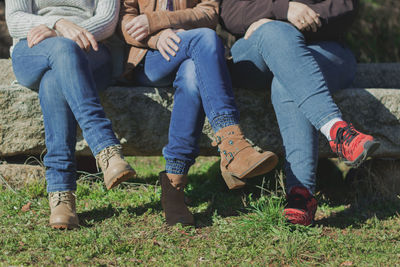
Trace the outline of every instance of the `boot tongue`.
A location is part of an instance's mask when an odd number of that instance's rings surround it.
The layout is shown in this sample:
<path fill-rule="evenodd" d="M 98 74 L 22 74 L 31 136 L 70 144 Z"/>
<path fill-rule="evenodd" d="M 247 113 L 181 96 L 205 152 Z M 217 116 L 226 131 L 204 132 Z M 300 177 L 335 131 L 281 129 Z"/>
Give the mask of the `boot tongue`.
<path fill-rule="evenodd" d="M 56 207 L 62 203 L 68 204 L 70 201 L 70 196 L 69 192 L 55 192 L 51 197 L 51 203 L 52 207 Z"/>

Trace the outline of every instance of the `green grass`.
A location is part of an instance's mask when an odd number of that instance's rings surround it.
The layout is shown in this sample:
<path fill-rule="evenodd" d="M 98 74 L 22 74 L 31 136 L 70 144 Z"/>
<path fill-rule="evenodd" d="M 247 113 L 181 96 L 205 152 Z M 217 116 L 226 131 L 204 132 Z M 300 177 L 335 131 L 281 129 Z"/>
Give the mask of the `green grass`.
<path fill-rule="evenodd" d="M 244 190 L 228 191 L 220 176 L 217 158 L 200 158 L 190 171 L 190 182 L 186 193 L 197 222 L 197 227 L 167 227 L 164 223 L 160 203 L 160 190 L 156 176 L 164 163 L 161 157 L 149 158 L 140 157 L 128 159 L 138 172 L 138 178 L 108 192 L 99 179 L 87 177 L 79 180 L 77 194 L 77 208 L 81 224 L 80 229 L 68 231 L 56 231 L 48 227 L 49 208 L 44 183 L 31 184 L 15 193 L 4 188 L 0 189 L 0 265 L 114 265 L 203 266 L 224 265 L 235 266 L 264 265 L 325 266 L 393 266 L 400 263 L 400 218 L 397 212 L 400 206 L 398 201 L 375 201 L 362 206 L 351 203 L 332 202 L 321 190 L 318 195 L 320 207 L 315 228 L 288 225 L 281 215 L 284 203 L 284 197 L 280 186 L 282 178 L 280 170 L 269 176 L 256 178 Z M 31 208 L 25 212 L 20 209 L 27 203 L 31 203 Z"/>

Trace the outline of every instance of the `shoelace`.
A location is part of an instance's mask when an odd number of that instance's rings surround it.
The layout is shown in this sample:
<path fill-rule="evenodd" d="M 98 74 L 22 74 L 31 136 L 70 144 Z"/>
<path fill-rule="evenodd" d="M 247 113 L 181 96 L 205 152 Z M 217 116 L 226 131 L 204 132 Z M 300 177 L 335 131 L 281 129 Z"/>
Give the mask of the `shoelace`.
<path fill-rule="evenodd" d="M 360 134 L 354 129 L 354 128 L 352 124 L 350 124 L 345 127 L 339 128 L 335 139 L 334 142 L 336 145 L 336 149 L 337 153 L 340 157 L 344 157 L 343 150 L 343 144 L 349 145 L 355 137 Z M 352 144 L 353 147 L 356 144 Z"/>
<path fill-rule="evenodd" d="M 307 211 L 307 203 L 308 199 L 306 199 L 303 195 L 299 194 L 292 194 L 290 195 L 289 195 L 287 200 L 288 202 L 288 208 L 300 209 L 301 210 Z"/>
<path fill-rule="evenodd" d="M 52 207 L 55 207 L 62 203 L 67 204 L 71 203 L 72 200 L 70 196 L 71 196 L 71 193 L 69 192 L 56 192 L 52 194 L 51 199 L 51 203 Z M 74 195 L 76 194 L 72 193 L 73 196 L 76 196 Z"/>
<path fill-rule="evenodd" d="M 99 153 L 98 157 L 96 157 L 96 165 L 98 172 L 99 170 L 99 162 L 101 161 L 102 164 L 101 165 L 106 168 L 108 167 L 108 163 L 109 159 L 115 155 L 120 154 L 120 152 L 122 148 L 122 146 L 118 145 L 114 146 L 109 146 Z"/>

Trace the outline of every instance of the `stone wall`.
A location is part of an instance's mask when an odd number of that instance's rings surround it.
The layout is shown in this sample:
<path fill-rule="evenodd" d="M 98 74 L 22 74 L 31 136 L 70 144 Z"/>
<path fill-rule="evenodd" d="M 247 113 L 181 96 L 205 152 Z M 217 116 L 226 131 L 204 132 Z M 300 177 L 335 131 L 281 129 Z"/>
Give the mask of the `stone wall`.
<path fill-rule="evenodd" d="M 356 128 L 371 134 L 381 141 L 381 146 L 376 152 L 374 157 L 383 157 L 400 158 L 400 88 L 400 64 L 360 64 L 356 80 L 352 89 L 343 90 L 335 95 L 335 99 L 343 112 L 346 119 L 354 123 Z M 152 88 L 138 87 L 134 88 L 118 87 L 112 87 L 102 93 L 102 101 L 108 117 L 112 120 L 113 126 L 124 147 L 124 154 L 129 155 L 161 155 L 162 146 L 166 144 L 169 120 L 173 102 L 173 90 L 168 88 Z M 0 157 L 6 157 L 20 155 L 39 155 L 44 149 L 44 132 L 40 108 L 37 93 L 19 85 L 10 85 L 14 79 L 9 60 L 0 60 Z M 269 149 L 282 154 L 282 144 L 273 109 L 270 103 L 269 95 L 262 91 L 252 91 L 238 88 L 235 93 L 241 113 L 241 123 L 248 138 L 262 148 Z M 216 155 L 216 149 L 210 146 L 212 134 L 210 126 L 206 123 L 201 141 L 201 155 Z M 80 134 L 77 146 L 77 155 L 90 155 L 90 150 Z M 321 138 L 320 157 L 326 157 L 333 156 L 324 138 Z"/>

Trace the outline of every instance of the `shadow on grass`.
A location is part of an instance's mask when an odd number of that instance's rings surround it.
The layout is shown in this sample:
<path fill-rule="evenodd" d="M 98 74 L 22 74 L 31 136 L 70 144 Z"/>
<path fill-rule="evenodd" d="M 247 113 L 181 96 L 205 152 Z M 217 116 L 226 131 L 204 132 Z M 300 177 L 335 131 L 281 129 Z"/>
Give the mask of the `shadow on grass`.
<path fill-rule="evenodd" d="M 375 160 L 366 161 L 359 169 L 350 169 L 344 176 L 337 166 L 331 162 L 327 161 L 320 162 L 319 176 L 325 176 L 324 179 L 320 179 L 317 184 L 317 191 L 319 191 L 319 204 L 325 203 L 329 206 L 345 205 L 347 208 L 339 212 L 332 213 L 329 217 L 318 220 L 315 224 L 325 226 L 334 227 L 342 229 L 351 226 L 354 228 L 360 228 L 367 220 L 375 217 L 380 220 L 383 220 L 397 215 L 400 208 L 400 200 L 398 196 L 400 185 L 393 176 L 397 171 L 398 167 L 394 168 L 396 161 L 391 165 L 389 161 Z"/>
<path fill-rule="evenodd" d="M 265 191 L 277 189 L 275 188 L 271 188 L 270 184 L 276 185 L 276 176 L 274 171 L 266 175 L 252 178 L 246 181 L 247 185 L 241 189 L 233 190 L 229 190 L 224 181 L 221 175 L 220 166 L 220 160 L 211 166 L 205 174 L 197 175 L 189 175 L 189 183 L 187 193 L 188 200 L 188 205 L 196 207 L 206 204 L 206 208 L 202 211 L 195 214 L 196 223 L 198 228 L 210 226 L 213 224 L 213 216 L 217 215 L 224 218 L 226 217 L 237 216 L 249 212 L 247 205 L 249 197 L 256 198 L 260 197 Z M 280 170 L 281 163 L 277 169 Z"/>
<path fill-rule="evenodd" d="M 96 222 L 100 222 L 112 217 L 118 217 L 124 209 L 130 214 L 133 214 L 137 216 L 141 216 L 142 215 L 150 210 L 157 211 L 162 211 L 161 204 L 155 201 L 151 202 L 135 207 L 128 207 L 118 208 L 114 207 L 110 204 L 106 207 L 100 208 L 96 208 L 92 210 L 79 213 L 78 216 L 80 220 L 80 226 L 89 228 L 95 226 Z"/>
<path fill-rule="evenodd" d="M 400 201 L 392 200 L 378 200 L 374 202 L 365 200 L 361 203 L 353 204 L 348 208 L 340 212 L 332 214 L 330 217 L 326 218 L 316 221 L 316 224 L 329 227 L 333 227 L 337 228 L 342 229 L 352 226 L 354 228 L 361 228 L 367 220 L 375 217 L 379 220 L 384 220 L 392 217 L 398 215 L 398 211 L 400 210 Z"/>

